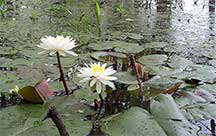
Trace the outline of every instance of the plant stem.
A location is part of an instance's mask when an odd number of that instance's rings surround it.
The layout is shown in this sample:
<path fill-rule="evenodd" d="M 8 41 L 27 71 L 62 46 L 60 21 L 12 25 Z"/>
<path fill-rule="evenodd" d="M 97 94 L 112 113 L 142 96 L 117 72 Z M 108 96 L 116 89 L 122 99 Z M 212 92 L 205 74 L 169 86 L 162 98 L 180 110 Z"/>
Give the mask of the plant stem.
<path fill-rule="evenodd" d="M 136 66 L 136 63 L 135 58 L 133 54 L 130 55 L 130 60 L 134 70 L 135 70 L 136 75 L 139 87 L 140 87 L 140 89 L 138 93 L 138 96 L 141 97 L 141 93 L 143 90 L 142 85 L 139 74 L 138 69 Z"/>
<path fill-rule="evenodd" d="M 212 118 L 210 121 L 211 130 L 212 136 L 216 136 L 215 129 L 215 122 Z"/>
<path fill-rule="evenodd" d="M 104 104 L 103 98 L 101 94 L 99 94 L 99 97 L 101 101 L 98 114 L 97 116 L 97 120 L 98 119 L 101 113 L 102 108 L 103 106 L 103 102 Z"/>
<path fill-rule="evenodd" d="M 58 129 L 60 136 L 69 136 L 69 135 L 63 122 L 61 118 L 60 117 L 59 113 L 57 112 L 55 107 L 54 106 L 50 106 L 49 109 L 49 111 L 48 111 L 46 116 L 41 120 L 43 121 L 47 119 L 47 118 L 51 118 L 52 120 L 55 124 Z"/>
<path fill-rule="evenodd" d="M 60 77 L 63 83 L 66 93 L 66 95 L 69 95 L 69 90 L 66 83 L 64 76 L 64 75 L 61 64 L 59 52 L 58 51 L 56 52 L 57 56 L 58 65 L 60 73 Z"/>

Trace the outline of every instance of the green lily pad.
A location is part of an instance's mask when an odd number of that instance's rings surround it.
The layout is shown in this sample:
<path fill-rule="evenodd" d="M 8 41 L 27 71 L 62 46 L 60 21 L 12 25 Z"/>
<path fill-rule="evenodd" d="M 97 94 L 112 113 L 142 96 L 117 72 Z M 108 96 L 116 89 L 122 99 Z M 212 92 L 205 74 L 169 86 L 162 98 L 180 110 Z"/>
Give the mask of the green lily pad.
<path fill-rule="evenodd" d="M 216 59 L 216 57 L 215 50 L 212 48 L 208 50 L 205 49 L 205 50 L 201 52 L 202 55 L 208 58 L 215 59 Z"/>
<path fill-rule="evenodd" d="M 133 73 L 130 71 L 126 71 L 128 72 L 118 72 L 113 75 L 115 76 L 119 79 L 115 80 L 117 81 L 124 84 L 137 84 L 138 83 L 137 78 L 135 74 L 131 74 Z"/>
<path fill-rule="evenodd" d="M 175 55 L 170 58 L 170 62 L 167 64 L 172 68 L 185 69 L 187 67 L 194 64 L 193 63 L 193 62 L 185 58 Z"/>
<path fill-rule="evenodd" d="M 94 99 L 99 99 L 99 97 L 97 93 L 92 91 L 90 87 L 87 86 L 87 87 L 82 88 L 76 91 L 75 91 L 73 95 L 77 98 L 81 99 L 79 100 L 84 99 L 88 101 L 93 102 Z"/>
<path fill-rule="evenodd" d="M 174 69 L 164 66 L 159 65 L 159 66 L 148 67 L 149 74 L 152 75 L 167 76 L 176 75 L 183 72 L 182 71 L 181 69 Z"/>
<path fill-rule="evenodd" d="M 195 94 L 196 98 L 193 96 L 189 95 L 183 95 L 180 97 L 179 98 L 175 98 L 176 103 L 178 104 L 182 112 L 187 119 L 192 120 L 201 120 L 216 119 L 215 116 L 216 112 L 216 108 L 215 104 L 207 103 L 206 104 L 206 100 L 203 97 L 199 96 L 200 98 L 196 97 L 199 95 Z M 199 100 L 204 100 L 203 102 Z"/>
<path fill-rule="evenodd" d="M 166 77 L 155 76 L 149 80 L 145 81 L 143 84 L 143 93 L 145 97 L 145 99 L 149 100 L 154 98 L 162 93 L 169 92 L 175 92 L 178 88 L 183 82 L 183 81 Z M 140 89 L 139 88 L 138 84 L 133 84 L 127 87 L 128 91 L 132 92 L 136 92 Z"/>
<path fill-rule="evenodd" d="M 95 52 L 91 54 L 91 57 L 97 60 L 103 62 L 107 62 L 105 63 L 110 62 L 115 63 L 117 61 L 118 64 L 128 64 L 128 60 L 129 61 L 127 56 L 124 54 L 116 52 Z"/>
<path fill-rule="evenodd" d="M 131 33 L 126 33 L 125 35 L 129 38 L 135 40 L 140 40 L 144 38 L 141 34 Z"/>
<path fill-rule="evenodd" d="M 199 129 L 199 128 L 194 125 L 187 120 L 181 112 L 179 108 L 173 99 L 172 96 L 168 95 L 161 95 L 155 99 L 156 100 L 151 103 L 151 112 L 155 119 L 160 125 L 166 133 L 167 135 L 172 136 L 195 136 L 197 133 Z"/>
<path fill-rule="evenodd" d="M 104 50 L 113 49 L 112 42 L 113 41 L 105 41 L 107 42 L 96 43 L 92 43 L 87 46 L 89 48 L 93 50 L 99 51 Z"/>
<path fill-rule="evenodd" d="M 133 107 L 121 113 L 102 120 L 102 131 L 103 131 L 109 135 L 116 136 L 145 136 L 143 135 L 150 136 L 167 136 L 166 134 L 161 128 L 151 115 L 145 110 L 137 107 Z"/>
<path fill-rule="evenodd" d="M 214 67 L 216 67 L 216 60 L 209 60 L 209 64 Z"/>
<path fill-rule="evenodd" d="M 144 56 L 140 58 L 139 59 L 138 61 L 142 64 L 148 66 L 150 66 L 161 65 L 165 63 L 165 61 L 169 58 L 165 55 L 161 54 L 153 54 L 155 55 L 150 55 Z"/>
<path fill-rule="evenodd" d="M 169 45 L 168 43 L 164 42 L 151 42 L 146 44 L 145 43 L 144 48 L 149 48 L 153 49 L 158 48 L 163 48 Z"/>
<path fill-rule="evenodd" d="M 175 74 L 175 73 L 171 75 L 171 77 L 180 79 L 184 80 L 188 80 L 195 79 L 199 81 L 212 84 L 216 82 L 216 69 L 214 67 L 205 65 L 193 65 L 188 67 L 187 67 L 186 71 L 185 71 L 178 73 Z"/>
<path fill-rule="evenodd" d="M 135 54 L 142 52 L 144 49 L 142 46 L 138 46 L 140 45 L 135 43 L 131 43 L 120 41 L 115 41 L 117 42 L 113 43 L 114 47 L 114 51 L 128 54 L 132 53 Z"/>
<path fill-rule="evenodd" d="M 203 89 L 211 93 L 212 94 L 216 94 L 216 84 L 204 84 L 199 86 L 195 89 Z"/>
<path fill-rule="evenodd" d="M 87 47 L 93 50 L 99 51 L 104 50 L 112 49 L 117 52 L 125 53 L 129 54 L 127 53 L 139 53 L 143 51 L 145 49 L 141 46 L 139 46 L 139 44 L 134 43 L 130 43 L 122 41 L 117 40 L 115 41 L 107 41 L 99 43 L 93 43 L 88 45 Z"/>
<path fill-rule="evenodd" d="M 215 83 L 216 81 L 216 73 L 211 71 L 207 71 L 200 70 L 196 71 L 189 73 L 190 74 L 186 77 L 189 79 L 196 79 L 202 81 L 206 83 Z"/>
<path fill-rule="evenodd" d="M 5 136 L 10 135 L 25 136 L 29 136 L 29 134 L 34 135 L 40 135 L 44 136 L 51 135 L 55 136 L 59 135 L 57 129 L 51 119 L 48 119 L 41 123 L 41 119 L 45 116 L 47 111 L 48 111 L 47 107 L 50 105 L 56 106 L 57 110 L 60 114 L 65 124 L 66 128 L 70 135 L 80 136 L 81 135 L 87 135 L 89 132 L 91 128 L 91 122 L 83 120 L 85 116 L 94 113 L 94 111 L 92 111 L 86 106 L 80 103 L 79 104 L 79 100 L 72 96 L 64 96 L 60 97 L 54 97 L 56 98 L 49 101 L 44 105 L 36 105 L 29 104 L 9 107 L 0 110 L 0 116 L 1 122 L 0 129 L 0 133 Z"/>
<path fill-rule="evenodd" d="M 1 84 L 0 92 L 9 92 L 7 91 L 13 88 L 17 85 L 17 86 L 22 87 L 23 85 L 24 84 L 30 81 L 20 80 L 19 79 L 14 72 L 1 72 L 0 70 L 0 86 Z"/>

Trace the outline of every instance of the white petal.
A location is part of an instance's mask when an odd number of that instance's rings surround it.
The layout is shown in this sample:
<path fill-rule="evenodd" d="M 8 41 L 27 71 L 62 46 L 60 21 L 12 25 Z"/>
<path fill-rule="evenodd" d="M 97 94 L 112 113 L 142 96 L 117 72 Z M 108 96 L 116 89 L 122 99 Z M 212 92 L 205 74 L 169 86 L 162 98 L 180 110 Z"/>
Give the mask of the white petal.
<path fill-rule="evenodd" d="M 85 82 L 90 80 L 92 79 L 88 77 L 86 78 L 85 78 L 79 81 L 80 82 Z"/>
<path fill-rule="evenodd" d="M 72 48 L 76 47 L 75 40 L 68 42 L 65 46 L 64 48 L 68 50 L 72 49 Z"/>
<path fill-rule="evenodd" d="M 96 83 L 97 79 L 94 78 L 94 79 L 90 81 L 90 87 L 91 87 Z"/>
<path fill-rule="evenodd" d="M 114 89 L 115 89 L 115 87 L 114 83 L 107 80 L 105 80 L 101 79 L 100 81 L 104 84 L 109 86 Z"/>
<path fill-rule="evenodd" d="M 101 77 L 106 80 L 117 80 L 119 78 L 112 76 L 106 76 L 102 75 Z"/>
<path fill-rule="evenodd" d="M 117 72 L 111 68 L 113 67 L 108 67 L 106 70 L 105 68 L 104 75 L 111 75 Z"/>
<path fill-rule="evenodd" d="M 56 51 L 52 51 L 48 54 L 51 55 L 51 56 L 56 53 Z"/>
<path fill-rule="evenodd" d="M 65 51 L 65 52 L 74 56 L 79 56 L 77 54 L 72 51 Z"/>
<path fill-rule="evenodd" d="M 104 68 L 104 70 L 107 64 L 105 62 L 102 66 Z"/>
<path fill-rule="evenodd" d="M 57 35 L 56 37 L 51 36 L 47 36 L 40 38 L 41 42 L 38 46 L 37 44 L 38 47 L 46 50 L 55 51 L 59 51 L 59 54 L 63 56 L 65 56 L 65 53 L 67 53 L 71 54 L 75 56 L 77 56 L 77 54 L 71 51 L 68 51 L 71 49 L 75 47 L 76 47 L 75 42 L 76 41 L 72 38 L 71 38 L 68 36 L 65 37 L 61 35 L 62 36 Z M 51 56 L 52 54 L 54 52 L 51 52 Z"/>
<path fill-rule="evenodd" d="M 94 76 L 94 75 L 91 69 L 89 68 L 88 68 L 84 67 L 86 68 L 82 68 L 78 71 L 82 74 L 79 74 L 79 77 L 90 77 Z"/>
<path fill-rule="evenodd" d="M 48 50 L 48 47 L 46 45 L 40 44 L 41 45 L 36 45 L 37 47 Z"/>
<path fill-rule="evenodd" d="M 97 81 L 96 84 L 96 90 L 98 94 L 100 94 L 102 90 L 102 87 L 101 82 Z"/>

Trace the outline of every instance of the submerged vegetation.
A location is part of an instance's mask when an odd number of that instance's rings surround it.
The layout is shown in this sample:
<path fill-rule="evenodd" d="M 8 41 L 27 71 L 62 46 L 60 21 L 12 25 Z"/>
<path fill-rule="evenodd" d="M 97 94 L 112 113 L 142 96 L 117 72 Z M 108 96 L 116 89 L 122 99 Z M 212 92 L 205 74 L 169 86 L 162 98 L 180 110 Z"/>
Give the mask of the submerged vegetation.
<path fill-rule="evenodd" d="M 215 21 L 215 1 L 159 0 L 135 0 L 131 1 L 123 0 L 68 0 L 38 1 L 0 0 L 0 10 L 2 15 L 0 19 L 0 86 L 0 135 L 9 136 L 47 135 L 52 136 L 58 135 L 65 136 L 71 135 L 80 136 L 168 136 L 215 136 L 216 104 L 215 106 L 216 83 L 215 30 L 214 25 Z"/>

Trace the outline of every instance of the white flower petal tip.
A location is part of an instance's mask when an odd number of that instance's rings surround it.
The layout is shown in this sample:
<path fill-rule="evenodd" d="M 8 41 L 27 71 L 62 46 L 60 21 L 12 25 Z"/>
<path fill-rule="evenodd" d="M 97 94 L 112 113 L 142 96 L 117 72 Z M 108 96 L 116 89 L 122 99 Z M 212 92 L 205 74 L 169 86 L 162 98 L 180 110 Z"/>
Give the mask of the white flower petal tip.
<path fill-rule="evenodd" d="M 106 68 L 106 64 L 103 64 L 103 66 L 100 62 L 98 63 L 93 63 L 89 65 L 86 64 L 85 67 L 84 67 L 79 70 L 80 74 L 79 72 L 78 76 L 83 78 L 84 79 L 80 81 L 85 81 L 85 78 L 90 80 L 86 80 L 87 81 L 89 81 L 89 86 L 92 87 L 96 84 L 96 90 L 99 95 L 105 88 L 104 86 L 107 85 L 111 87 L 113 89 L 115 89 L 115 86 L 113 82 L 112 81 L 117 79 L 117 77 L 111 76 L 113 74 L 117 72 L 111 67 Z"/>
<path fill-rule="evenodd" d="M 50 36 L 46 36 L 41 38 L 41 43 L 37 45 L 36 46 L 43 49 L 48 50 L 51 55 L 53 55 L 53 51 L 54 53 L 58 51 L 60 55 L 65 56 L 67 54 L 73 55 L 74 56 L 78 56 L 77 54 L 72 51 L 71 50 L 75 47 L 77 46 L 74 39 L 68 36 L 65 37 L 61 35 L 62 36 L 57 35 L 56 37 Z"/>

